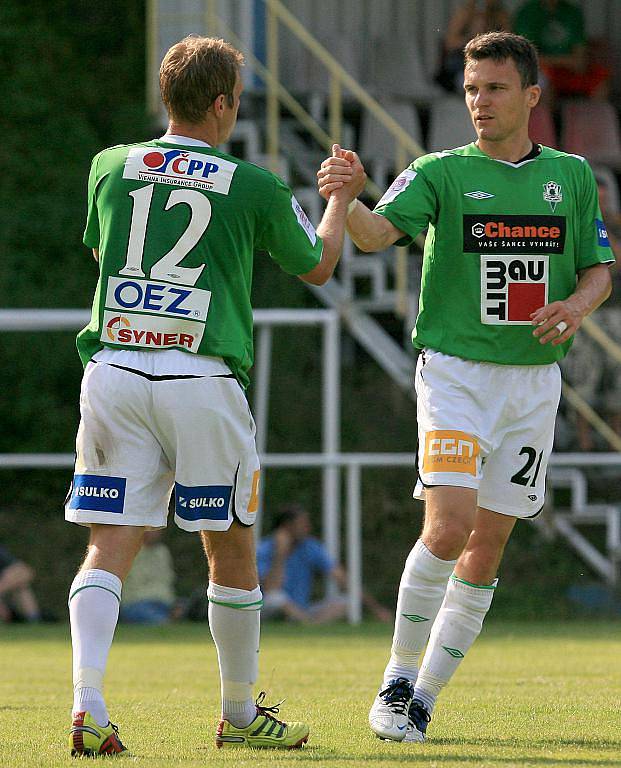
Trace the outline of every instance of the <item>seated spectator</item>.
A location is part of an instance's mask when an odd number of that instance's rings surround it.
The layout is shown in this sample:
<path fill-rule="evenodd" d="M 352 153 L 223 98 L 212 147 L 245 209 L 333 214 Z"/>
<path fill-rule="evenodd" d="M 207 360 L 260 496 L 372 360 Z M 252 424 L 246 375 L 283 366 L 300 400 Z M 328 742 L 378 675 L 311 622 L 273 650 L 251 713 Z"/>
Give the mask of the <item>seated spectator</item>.
<path fill-rule="evenodd" d="M 610 68 L 591 60 L 588 54 L 584 18 L 581 8 L 574 3 L 567 0 L 528 0 L 517 12 L 514 24 L 514 31 L 532 41 L 538 49 L 541 69 L 545 77 L 544 94 L 550 101 L 556 96 L 577 96 L 593 98 L 607 98 L 609 89 Z"/>
<path fill-rule="evenodd" d="M 492 31 L 510 31 L 510 15 L 504 8 L 500 0 L 467 0 L 454 11 L 449 21 L 445 38 L 443 44 L 441 67 L 436 77 L 436 82 L 446 90 L 461 93 L 463 84 L 463 74 L 464 64 L 463 49 L 466 43 L 477 34 Z"/>
<path fill-rule="evenodd" d="M 145 531 L 142 548 L 136 557 L 131 570 L 123 585 L 120 620 L 129 623 L 156 625 L 167 623 L 173 616 L 175 601 L 174 582 L 175 578 L 172 557 L 168 548 L 162 541 L 163 529 Z"/>
<path fill-rule="evenodd" d="M 310 519 L 307 512 L 299 505 L 287 505 L 278 514 L 272 535 L 260 541 L 257 551 L 258 572 L 264 599 L 262 614 L 265 618 L 280 617 L 299 622 L 318 624 L 346 617 L 347 599 L 343 594 L 312 603 L 313 582 L 316 575 L 328 576 L 334 579 L 343 591 L 347 586 L 347 577 L 343 568 L 332 560 L 323 544 L 311 535 Z M 393 620 L 392 612 L 380 605 L 369 595 L 363 592 L 363 603 L 377 619 L 388 622 Z"/>
<path fill-rule="evenodd" d="M 28 622 L 37 622 L 41 620 L 41 614 L 37 600 L 30 586 L 35 574 L 32 568 L 24 562 L 17 559 L 4 548 L 0 546 L 0 622 L 9 622 L 16 619 Z"/>

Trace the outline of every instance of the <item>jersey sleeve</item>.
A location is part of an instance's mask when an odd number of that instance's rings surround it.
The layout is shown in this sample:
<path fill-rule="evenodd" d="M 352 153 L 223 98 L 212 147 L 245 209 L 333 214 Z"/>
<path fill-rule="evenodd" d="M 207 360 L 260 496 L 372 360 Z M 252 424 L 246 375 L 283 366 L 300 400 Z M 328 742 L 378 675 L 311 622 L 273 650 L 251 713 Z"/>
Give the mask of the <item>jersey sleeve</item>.
<path fill-rule="evenodd" d="M 290 189 L 279 178 L 274 177 L 274 191 L 268 208 L 266 212 L 264 225 L 257 242 L 257 249 L 268 251 L 271 258 L 288 274 L 299 275 L 309 272 L 321 262 L 322 242 L 311 223 Z"/>
<path fill-rule="evenodd" d="M 405 237 L 399 239 L 395 245 L 402 246 L 409 245 L 419 233 L 429 225 L 436 217 L 437 203 L 436 194 L 425 174 L 420 172 L 415 163 L 399 175 L 376 205 L 374 212 L 385 217 L 396 227 L 405 233 Z"/>
<path fill-rule="evenodd" d="M 577 257 L 576 270 L 578 271 L 600 263 L 610 263 L 616 261 L 612 251 L 599 204 L 597 185 L 592 171 L 588 163 L 584 161 L 581 203 L 578 208 L 579 214 L 579 245 L 577 249 Z"/>
<path fill-rule="evenodd" d="M 92 162 L 88 180 L 87 203 L 87 220 L 83 238 L 84 244 L 90 248 L 98 248 L 100 243 L 100 233 L 99 220 L 96 202 L 96 191 L 98 182 L 97 173 L 97 168 L 100 155 L 99 154 L 94 157 Z"/>

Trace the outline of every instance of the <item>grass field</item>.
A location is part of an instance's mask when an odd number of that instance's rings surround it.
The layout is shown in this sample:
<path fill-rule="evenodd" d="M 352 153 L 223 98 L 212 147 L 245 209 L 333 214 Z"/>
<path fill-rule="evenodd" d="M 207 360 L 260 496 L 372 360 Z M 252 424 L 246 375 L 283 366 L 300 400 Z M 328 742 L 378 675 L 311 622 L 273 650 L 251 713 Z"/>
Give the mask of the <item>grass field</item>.
<path fill-rule="evenodd" d="M 418 764 L 427 768 L 467 766 L 542 767 L 621 766 L 621 623 L 511 624 L 490 621 L 438 704 L 426 745 L 386 743 L 373 737 L 367 726 L 367 710 L 379 683 L 390 642 L 390 629 L 376 624 L 307 629 L 272 625 L 264 628 L 259 686 L 269 691 L 269 702 L 287 696 L 281 717 L 307 719 L 311 725 L 310 743 L 300 752 L 273 752 L 214 748 L 213 735 L 218 717 L 219 684 L 215 651 L 206 625 L 179 625 L 162 629 L 119 628 L 112 652 L 107 680 L 107 702 L 133 757 L 119 759 L 141 766 L 267 766 L 302 765 L 352 767 L 367 764 L 377 767 Z M 71 660 L 67 626 L 7 626 L 0 628 L 0 766 L 13 768 L 75 765 L 66 748 L 70 695 Z"/>

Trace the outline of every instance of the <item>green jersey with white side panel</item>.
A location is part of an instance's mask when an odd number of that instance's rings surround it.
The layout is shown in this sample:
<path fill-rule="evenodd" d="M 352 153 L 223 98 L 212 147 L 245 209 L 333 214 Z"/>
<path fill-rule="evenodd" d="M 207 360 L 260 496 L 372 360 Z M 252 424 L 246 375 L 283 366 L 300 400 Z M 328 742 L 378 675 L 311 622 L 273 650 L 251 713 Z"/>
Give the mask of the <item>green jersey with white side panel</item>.
<path fill-rule="evenodd" d="M 614 261 L 599 205 L 596 185 L 591 169 L 583 158 L 543 147 L 538 155 L 516 164 L 495 160 L 483 153 L 474 143 L 463 147 L 420 157 L 398 177 L 374 209 L 407 235 L 397 243 L 405 246 L 422 230 L 428 227 L 424 253 L 419 312 L 412 338 L 416 348 L 427 347 L 465 359 L 512 365 L 548 364 L 563 358 L 571 345 L 571 340 L 559 346 L 543 345 L 532 335 L 531 313 L 545 304 L 566 299 L 575 289 L 578 271 L 588 267 Z"/>
<path fill-rule="evenodd" d="M 93 160 L 88 184 L 88 217 L 83 243 L 99 250 L 100 274 L 89 325 L 78 335 L 77 344 L 84 366 L 101 347 L 156 350 L 176 348 L 192 354 L 222 357 L 245 387 L 253 360 L 251 289 L 254 251 L 265 250 L 288 274 L 297 275 L 311 271 L 320 261 L 323 244 L 289 188 L 274 174 L 199 142 L 181 144 L 157 140 L 144 143 L 118 146 L 101 151 Z"/>

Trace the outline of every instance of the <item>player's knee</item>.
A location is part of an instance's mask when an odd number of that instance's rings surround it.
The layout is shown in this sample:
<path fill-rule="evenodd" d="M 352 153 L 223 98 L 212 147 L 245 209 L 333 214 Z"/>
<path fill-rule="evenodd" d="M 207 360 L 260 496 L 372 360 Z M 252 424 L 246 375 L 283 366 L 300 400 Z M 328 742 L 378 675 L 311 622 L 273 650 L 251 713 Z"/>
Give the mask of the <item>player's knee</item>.
<path fill-rule="evenodd" d="M 432 553 L 437 557 L 444 560 L 454 560 L 461 554 L 467 542 L 471 531 L 468 525 L 460 520 L 444 520 L 441 522 L 437 522 L 425 526 L 422 537 L 425 544 Z"/>

